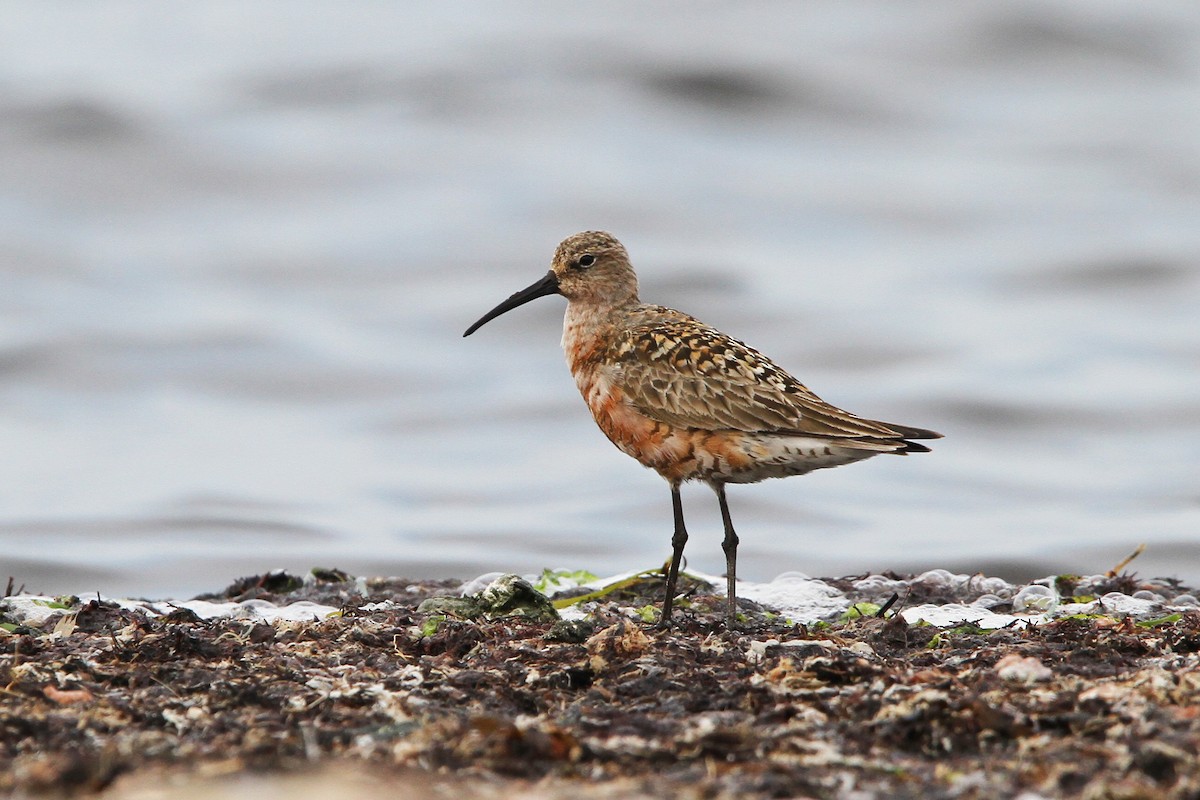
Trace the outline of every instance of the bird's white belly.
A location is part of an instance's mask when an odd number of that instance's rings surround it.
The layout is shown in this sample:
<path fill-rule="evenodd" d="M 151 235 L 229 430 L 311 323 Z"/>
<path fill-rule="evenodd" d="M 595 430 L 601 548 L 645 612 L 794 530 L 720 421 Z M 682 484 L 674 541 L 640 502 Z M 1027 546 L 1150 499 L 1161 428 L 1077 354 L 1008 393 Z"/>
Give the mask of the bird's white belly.
<path fill-rule="evenodd" d="M 824 439 L 763 433 L 747 433 L 742 445 L 749 457 L 749 463 L 742 467 L 714 473 L 712 478 L 732 483 L 751 483 L 770 478 L 778 478 L 800 475 L 819 469 L 836 467 L 865 459 L 880 454 L 875 450 L 866 450 L 836 445 Z"/>

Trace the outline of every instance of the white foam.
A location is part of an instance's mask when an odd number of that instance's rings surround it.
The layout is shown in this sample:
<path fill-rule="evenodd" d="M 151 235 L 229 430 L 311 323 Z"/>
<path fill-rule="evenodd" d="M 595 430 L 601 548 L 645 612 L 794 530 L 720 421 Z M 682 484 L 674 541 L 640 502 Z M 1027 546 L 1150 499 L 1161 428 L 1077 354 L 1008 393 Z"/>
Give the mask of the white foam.
<path fill-rule="evenodd" d="M 141 611 L 151 616 L 165 616 L 179 609 L 187 609 L 203 619 L 227 618 L 266 622 L 285 621 L 316 621 L 338 613 L 338 608 L 306 601 L 299 601 L 281 606 L 259 598 L 238 602 L 215 602 L 203 600 L 155 601 L 105 598 L 101 600 L 112 602 L 125 609 Z M 0 602 L 10 618 L 27 625 L 38 625 L 54 615 L 75 613 L 79 607 L 65 609 L 57 606 L 54 598 L 36 595 L 21 595 L 5 598 Z"/>
<path fill-rule="evenodd" d="M 203 619 L 213 619 L 226 618 L 265 622 L 286 621 L 317 621 L 339 613 L 340 609 L 308 601 L 301 601 L 280 605 L 261 599 L 251 599 L 238 602 L 216 602 L 200 600 L 148 602 L 144 601 L 118 600 L 113 601 L 124 608 L 145 610 L 152 615 L 164 616 L 178 609 L 188 609 Z"/>
<path fill-rule="evenodd" d="M 1028 612 L 1033 613 L 1052 612 L 1059 604 L 1059 597 L 1057 591 L 1049 586 L 1034 583 L 1024 587 L 1013 597 L 1013 610 L 1018 613 Z"/>
<path fill-rule="evenodd" d="M 832 621 L 845 612 L 852 603 L 843 592 L 821 580 L 811 579 L 796 573 L 786 573 L 767 583 L 738 582 L 736 591 L 739 595 L 780 613 L 794 623 L 807 624 L 819 621 Z"/>
<path fill-rule="evenodd" d="M 903 609 L 900 613 L 908 624 L 924 623 L 939 627 L 956 627 L 967 624 L 983 629 L 997 629 L 1020 624 L 1028 625 L 1045 620 L 1041 615 L 1033 618 L 992 612 L 989 608 L 979 605 L 952 604 L 940 605 L 927 604 Z"/>
<path fill-rule="evenodd" d="M 949 573 L 945 570 L 933 570 L 907 581 L 872 575 L 855 582 L 855 589 L 881 602 L 893 593 L 903 596 L 910 586 L 923 583 L 951 590 L 967 585 L 988 591 L 971 603 L 925 604 L 902 608 L 899 613 L 909 624 L 924 623 L 943 628 L 969 624 L 988 630 L 1012 626 L 1037 625 L 1070 615 L 1102 615 L 1143 619 L 1196 607 L 1197 599 L 1185 594 L 1166 604 L 1158 593 L 1142 590 L 1132 596 L 1113 591 L 1091 602 L 1063 604 L 1053 587 L 1053 577 L 1019 587 L 997 578 Z M 834 622 L 851 607 L 851 598 L 827 582 L 789 571 L 766 583 L 737 582 L 737 596 L 752 600 L 796 623 L 807 624 L 819 621 Z M 164 616 L 178 609 L 188 609 L 203 619 L 236 619 L 267 622 L 314 622 L 339 613 L 339 608 L 306 601 L 278 605 L 262 599 L 218 602 L 204 600 L 156 601 L 113 599 L 122 608 L 142 611 L 152 616 Z M 59 607 L 55 598 L 37 595 L 19 595 L 0 599 L 0 606 L 9 619 L 28 625 L 39 625 L 54 615 L 78 611 Z M 645 573 L 643 569 L 577 584 L 595 591 Z M 687 577 L 710 584 L 716 593 L 725 592 L 725 578 L 687 570 Z M 587 617 L 586 609 L 575 605 L 559 611 L 563 619 L 576 620 Z M 396 608 L 394 603 L 365 603 L 360 609 L 368 613 Z M 1012 597 L 1013 613 L 998 613 L 991 610 L 1006 600 Z M 462 589 L 471 589 L 493 576 L 489 574 L 465 583 Z"/>

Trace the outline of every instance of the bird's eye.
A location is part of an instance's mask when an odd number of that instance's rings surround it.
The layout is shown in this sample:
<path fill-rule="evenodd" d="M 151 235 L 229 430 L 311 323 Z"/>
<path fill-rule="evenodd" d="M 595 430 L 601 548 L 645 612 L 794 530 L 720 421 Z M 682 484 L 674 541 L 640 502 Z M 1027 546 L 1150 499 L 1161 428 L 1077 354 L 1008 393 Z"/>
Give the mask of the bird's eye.
<path fill-rule="evenodd" d="M 586 269 L 594 265 L 596 261 L 595 255 L 590 254 L 582 254 L 577 260 L 578 267 Z"/>

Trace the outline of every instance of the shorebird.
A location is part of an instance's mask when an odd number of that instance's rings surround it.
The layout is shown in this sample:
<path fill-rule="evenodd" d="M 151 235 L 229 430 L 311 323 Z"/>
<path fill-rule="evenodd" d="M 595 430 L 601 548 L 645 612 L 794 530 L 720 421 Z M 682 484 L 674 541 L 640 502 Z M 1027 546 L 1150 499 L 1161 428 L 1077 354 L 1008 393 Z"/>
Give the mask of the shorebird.
<path fill-rule="evenodd" d="M 687 538 L 679 487 L 686 481 L 705 481 L 716 492 L 723 521 L 727 587 L 725 626 L 733 629 L 736 617 L 736 553 L 739 540 L 731 521 L 725 490 L 726 483 L 750 483 L 844 465 L 885 453 L 904 455 L 930 450 L 912 439 L 938 439 L 942 435 L 929 430 L 861 418 L 824 401 L 758 351 L 680 311 L 639 301 L 637 278 L 624 245 L 608 232 L 588 231 L 569 236 L 557 248 L 547 275 L 493 308 L 465 331 L 464 338 L 496 317 L 540 297 L 558 293 L 567 299 L 562 341 L 570 371 L 597 424 L 617 448 L 659 473 L 670 485 L 674 519 L 673 548 L 660 624 L 670 623 L 681 559 Z"/>

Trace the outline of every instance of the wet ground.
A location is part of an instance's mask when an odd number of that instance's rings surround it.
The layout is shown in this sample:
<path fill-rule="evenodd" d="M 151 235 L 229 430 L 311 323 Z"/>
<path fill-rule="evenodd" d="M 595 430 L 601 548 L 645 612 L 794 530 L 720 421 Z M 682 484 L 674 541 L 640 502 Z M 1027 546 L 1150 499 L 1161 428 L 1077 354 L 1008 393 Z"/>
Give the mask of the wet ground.
<path fill-rule="evenodd" d="M 279 604 L 310 602 L 343 609 L 339 615 L 303 620 L 204 619 L 186 608 L 158 616 L 103 600 L 67 599 L 36 622 L 7 610 L 0 618 L 0 789 L 15 796 L 236 797 L 394 796 L 952 798 L 1051 797 L 1185 798 L 1200 794 L 1200 612 L 1188 587 L 1130 575 L 1061 581 L 1063 596 L 1105 598 L 1123 595 L 1158 598 L 1147 614 L 1091 613 L 988 631 L 967 622 L 949 626 L 911 625 L 897 611 L 916 603 L 971 603 L 982 593 L 977 580 L 951 587 L 921 578 L 889 575 L 903 590 L 882 614 L 866 604 L 829 622 L 801 625 L 745 600 L 737 632 L 721 630 L 723 600 L 697 581 L 688 585 L 673 629 L 653 626 L 663 584 L 660 575 L 627 581 L 620 590 L 592 596 L 563 621 L 520 617 L 461 619 L 445 613 L 458 582 L 362 581 L 328 570 L 314 581 L 281 574 L 245 579 L 208 598 Z M 843 579 L 829 582 L 850 594 L 862 581 Z"/>

